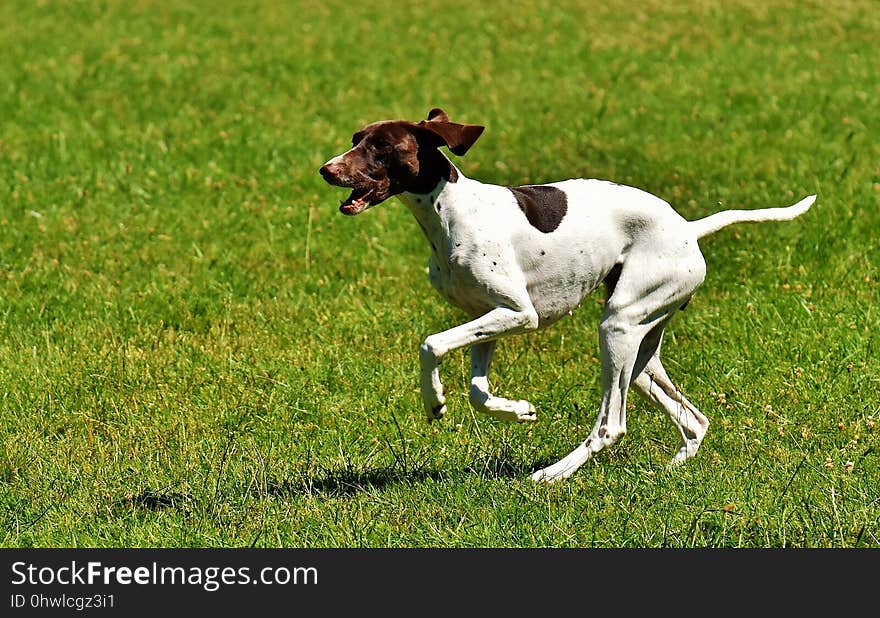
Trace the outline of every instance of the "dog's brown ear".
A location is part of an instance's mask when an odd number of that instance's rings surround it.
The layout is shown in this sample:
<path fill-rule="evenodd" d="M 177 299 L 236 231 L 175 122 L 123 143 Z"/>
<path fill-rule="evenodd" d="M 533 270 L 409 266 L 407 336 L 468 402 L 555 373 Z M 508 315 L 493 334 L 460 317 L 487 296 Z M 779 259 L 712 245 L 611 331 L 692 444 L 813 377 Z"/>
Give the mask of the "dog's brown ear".
<path fill-rule="evenodd" d="M 469 125 L 450 122 L 446 113 L 441 108 L 434 108 L 429 112 L 428 120 L 419 122 L 417 126 L 442 141 L 436 145 L 446 145 L 452 153 L 461 156 L 465 154 L 481 135 L 485 127 L 477 125 Z"/>

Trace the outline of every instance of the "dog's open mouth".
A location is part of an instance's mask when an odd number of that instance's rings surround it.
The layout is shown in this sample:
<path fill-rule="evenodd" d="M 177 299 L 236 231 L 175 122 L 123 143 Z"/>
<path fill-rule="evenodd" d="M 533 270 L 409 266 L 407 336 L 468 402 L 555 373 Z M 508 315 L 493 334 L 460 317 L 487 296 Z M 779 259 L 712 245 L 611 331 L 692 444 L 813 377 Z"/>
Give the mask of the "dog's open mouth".
<path fill-rule="evenodd" d="M 354 189 L 349 197 L 342 202 L 340 206 L 340 212 L 346 215 L 355 215 L 363 211 L 371 205 L 370 198 L 375 189 Z"/>

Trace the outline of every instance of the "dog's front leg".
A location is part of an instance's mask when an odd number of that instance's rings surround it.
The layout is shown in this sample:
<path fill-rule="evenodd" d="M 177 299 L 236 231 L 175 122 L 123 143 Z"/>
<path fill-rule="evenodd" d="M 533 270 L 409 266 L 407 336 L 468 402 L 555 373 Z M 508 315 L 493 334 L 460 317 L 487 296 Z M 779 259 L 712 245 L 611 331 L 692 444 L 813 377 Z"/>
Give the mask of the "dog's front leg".
<path fill-rule="evenodd" d="M 421 394 L 427 416 L 429 421 L 441 418 L 445 412 L 445 398 L 439 374 L 439 365 L 442 358 L 450 351 L 478 343 L 485 342 L 535 329 L 538 325 L 538 316 L 529 302 L 528 308 L 516 309 L 507 306 L 497 307 L 481 317 L 467 323 L 428 337 L 420 347 L 419 352 L 421 367 Z"/>
<path fill-rule="evenodd" d="M 482 413 L 490 415 L 502 420 L 521 422 L 533 422 L 537 420 L 534 406 L 526 400 L 510 400 L 493 395 L 489 390 L 488 373 L 496 342 L 493 340 L 475 344 L 471 347 L 472 367 L 472 374 L 470 388 L 470 402 L 474 409 Z"/>

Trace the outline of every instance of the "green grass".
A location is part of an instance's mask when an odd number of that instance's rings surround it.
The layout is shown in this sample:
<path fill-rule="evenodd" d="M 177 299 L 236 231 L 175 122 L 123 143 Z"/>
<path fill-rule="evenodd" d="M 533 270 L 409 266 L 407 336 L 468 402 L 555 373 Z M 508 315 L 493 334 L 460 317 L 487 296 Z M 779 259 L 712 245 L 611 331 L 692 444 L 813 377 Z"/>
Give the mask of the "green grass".
<path fill-rule="evenodd" d="M 880 15 L 874 2 L 558 2 L 223 2 L 6 2 L 0 3 L 0 542 L 4 546 L 227 546 L 880 547 L 880 363 L 878 357 L 880 254 L 880 74 L 876 71 Z M 426 277 L 427 246 L 415 222 L 395 199 L 353 220 L 337 213 L 342 191 L 325 186 L 316 171 L 363 123 L 384 118 L 420 119 L 434 106 L 443 106 L 455 120 L 488 126 L 479 143 L 457 164 L 471 177 L 506 185 L 543 182 L 576 176 L 602 177 L 641 187 L 669 200 L 688 219 L 726 208 L 781 206 L 817 191 L 818 204 L 797 222 L 733 227 L 703 241 L 709 276 L 691 304 L 667 332 L 664 357 L 671 375 L 713 423 L 698 456 L 673 472 L 664 469 L 678 442 L 669 421 L 633 396 L 628 435 L 560 486 L 535 486 L 527 474 L 567 454 L 589 431 L 599 402 L 595 300 L 551 329 L 501 343 L 492 370 L 496 392 L 532 400 L 541 420 L 534 426 L 505 425 L 469 410 L 467 353 L 454 352 L 441 368 L 450 395 L 447 419 L 426 425 L 418 395 L 417 346 L 425 336 L 464 320 L 431 290 Z"/>

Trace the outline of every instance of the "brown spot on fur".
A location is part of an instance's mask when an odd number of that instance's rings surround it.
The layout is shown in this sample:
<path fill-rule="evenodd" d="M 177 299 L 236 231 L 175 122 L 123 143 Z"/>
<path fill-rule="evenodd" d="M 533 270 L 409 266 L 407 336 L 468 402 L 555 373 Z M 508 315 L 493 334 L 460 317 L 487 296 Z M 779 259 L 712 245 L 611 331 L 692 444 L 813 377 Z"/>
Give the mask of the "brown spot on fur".
<path fill-rule="evenodd" d="M 458 174 L 452 163 L 435 148 L 420 146 L 417 153 L 418 167 L 418 174 L 401 183 L 405 190 L 415 194 L 428 194 L 442 179 L 453 183 L 458 180 Z M 435 199 L 435 195 L 428 195 L 432 203 Z"/>
<path fill-rule="evenodd" d="M 529 185 L 510 188 L 520 208 L 531 225 L 543 233 L 553 232 L 560 224 L 567 212 L 567 196 L 561 189 L 547 185 Z"/>

